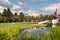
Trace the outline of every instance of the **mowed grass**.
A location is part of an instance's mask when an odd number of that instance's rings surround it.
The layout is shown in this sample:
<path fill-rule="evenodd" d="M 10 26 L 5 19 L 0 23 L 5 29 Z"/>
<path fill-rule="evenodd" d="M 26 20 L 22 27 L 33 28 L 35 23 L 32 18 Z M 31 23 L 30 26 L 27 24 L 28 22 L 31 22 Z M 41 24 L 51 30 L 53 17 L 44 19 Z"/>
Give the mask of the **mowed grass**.
<path fill-rule="evenodd" d="M 11 34 L 15 33 L 16 33 L 16 34 L 24 29 L 34 27 L 38 26 L 38 24 L 35 22 L 31 23 L 33 22 L 16 22 L 15 24 L 13 23 L 0 23 L 0 32 L 2 33 L 6 32 L 7 33 L 13 33 Z M 39 26 L 40 26 L 41 25 L 39 25 Z"/>
<path fill-rule="evenodd" d="M 22 29 L 34 27 L 39 27 L 37 26 L 42 27 L 52 24 L 48 22 L 49 23 L 39 24 L 36 22 L 16 22 L 15 24 L 13 23 L 0 23 L 0 29 L 12 29 L 17 28 Z M 60 23 L 57 24 L 60 25 Z"/>
<path fill-rule="evenodd" d="M 39 26 L 46 26 L 46 24 L 37 24 L 37 22 L 18 22 L 14 23 L 0 23 L 0 30 L 2 28 L 3 29 L 7 29 L 18 28 L 22 29 L 34 27 Z"/>
<path fill-rule="evenodd" d="M 16 22 L 15 24 L 13 23 L 0 23 L 0 28 L 5 28 L 3 29 L 8 28 L 13 28 L 15 27 L 26 28 L 34 26 L 30 24 L 32 23 L 26 22 Z"/>

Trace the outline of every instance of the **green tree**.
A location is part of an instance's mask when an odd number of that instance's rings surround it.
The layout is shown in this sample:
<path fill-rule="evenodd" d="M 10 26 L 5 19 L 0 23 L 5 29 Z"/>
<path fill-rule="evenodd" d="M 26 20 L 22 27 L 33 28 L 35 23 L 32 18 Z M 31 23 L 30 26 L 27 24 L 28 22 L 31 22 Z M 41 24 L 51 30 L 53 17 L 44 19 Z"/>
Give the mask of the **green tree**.
<path fill-rule="evenodd" d="M 14 13 L 14 16 L 17 16 L 17 13 Z"/>
<path fill-rule="evenodd" d="M 49 15 L 45 15 L 44 18 L 44 20 L 48 20 L 49 19 Z"/>
<path fill-rule="evenodd" d="M 37 18 L 38 22 L 43 21 L 44 21 L 44 17 L 41 13 Z"/>
<path fill-rule="evenodd" d="M 7 17 L 7 13 L 5 8 L 3 11 L 3 16 L 6 17 Z"/>
<path fill-rule="evenodd" d="M 12 22 L 13 16 L 13 15 L 9 8 L 8 7 L 6 11 L 6 9 L 3 10 L 3 14 L 4 22 L 7 21 L 8 22 Z"/>
<path fill-rule="evenodd" d="M 24 16 L 25 19 L 23 19 L 27 22 L 31 22 L 32 20 L 31 16 Z"/>
<path fill-rule="evenodd" d="M 0 11 L 0 16 L 2 16 L 1 12 Z"/>
<path fill-rule="evenodd" d="M 0 13 L 0 24 L 3 20 L 3 18 L 1 12 Z"/>
<path fill-rule="evenodd" d="M 49 18 L 49 20 L 52 20 L 53 19 L 53 15 L 50 15 Z"/>
<path fill-rule="evenodd" d="M 7 19 L 10 23 L 12 21 L 13 17 L 13 15 L 9 8 L 7 8 Z"/>
<path fill-rule="evenodd" d="M 14 12 L 14 21 L 17 22 L 19 21 L 19 17 L 16 12 L 15 14 Z"/>
<path fill-rule="evenodd" d="M 23 22 L 24 20 L 24 15 L 22 11 L 20 14 L 20 21 Z"/>
<path fill-rule="evenodd" d="M 3 22 L 5 23 L 7 20 L 7 12 L 5 8 L 3 11 L 3 20 L 4 18 Z"/>

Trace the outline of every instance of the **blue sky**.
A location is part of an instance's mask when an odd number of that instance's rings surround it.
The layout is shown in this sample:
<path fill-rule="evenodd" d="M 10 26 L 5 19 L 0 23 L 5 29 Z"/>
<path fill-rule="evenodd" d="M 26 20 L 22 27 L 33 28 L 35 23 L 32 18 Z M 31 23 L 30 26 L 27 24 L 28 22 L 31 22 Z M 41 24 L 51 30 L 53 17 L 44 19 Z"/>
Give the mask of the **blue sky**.
<path fill-rule="evenodd" d="M 24 12 L 26 15 L 26 13 L 30 15 L 31 15 L 32 12 L 33 15 L 46 14 L 53 14 L 53 13 L 57 7 L 58 11 L 59 14 L 60 12 L 60 0 L 0 0 L 0 12 L 3 12 L 3 9 L 8 8 L 10 8 L 13 13 L 17 12 L 19 15 L 20 12 Z"/>
<path fill-rule="evenodd" d="M 44 1 L 37 1 L 39 0 L 36 1 L 32 3 L 33 2 L 28 2 L 27 5 L 32 8 L 41 8 L 52 4 L 60 2 L 58 1 L 54 1 L 50 0 Z"/>
<path fill-rule="evenodd" d="M 24 3 L 25 4 L 32 9 L 37 9 L 47 6 L 52 5 L 50 4 L 60 3 L 60 0 L 36 0 L 30 1 L 30 0 Z M 17 0 L 8 0 L 13 4 L 18 5 L 19 1 Z"/>

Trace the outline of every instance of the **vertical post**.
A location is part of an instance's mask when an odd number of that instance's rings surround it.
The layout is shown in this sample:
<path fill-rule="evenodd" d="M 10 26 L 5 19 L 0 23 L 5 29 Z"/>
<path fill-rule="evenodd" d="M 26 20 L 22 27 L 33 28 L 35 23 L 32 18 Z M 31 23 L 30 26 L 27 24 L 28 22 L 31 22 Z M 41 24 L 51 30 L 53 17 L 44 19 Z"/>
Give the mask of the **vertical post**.
<path fill-rule="evenodd" d="M 57 10 L 56 8 L 56 12 L 57 14 Z"/>

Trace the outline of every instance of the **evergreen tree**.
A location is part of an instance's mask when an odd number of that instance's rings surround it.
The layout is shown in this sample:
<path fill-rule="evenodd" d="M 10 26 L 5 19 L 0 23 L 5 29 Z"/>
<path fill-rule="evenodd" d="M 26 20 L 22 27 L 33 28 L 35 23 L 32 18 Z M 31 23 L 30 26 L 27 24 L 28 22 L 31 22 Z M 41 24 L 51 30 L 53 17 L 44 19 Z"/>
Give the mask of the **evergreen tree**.
<path fill-rule="evenodd" d="M 15 14 L 14 12 L 14 21 L 17 22 L 19 21 L 19 17 L 16 12 Z"/>
<path fill-rule="evenodd" d="M 0 13 L 0 23 L 3 22 L 3 18 L 1 12 Z"/>
<path fill-rule="evenodd" d="M 10 23 L 12 21 L 13 17 L 13 15 L 9 8 L 7 9 L 7 13 L 6 17 L 7 15 L 7 19 Z"/>
<path fill-rule="evenodd" d="M 7 17 L 7 13 L 5 8 L 3 11 L 3 16 L 6 17 Z"/>
<path fill-rule="evenodd" d="M 17 13 L 14 13 L 14 16 L 17 16 Z"/>
<path fill-rule="evenodd" d="M 13 18 L 13 15 L 9 8 L 6 9 L 8 10 L 4 9 L 3 12 L 4 22 L 7 21 L 7 22 L 11 22 Z"/>
<path fill-rule="evenodd" d="M 5 8 L 3 11 L 3 20 L 4 18 L 3 22 L 5 23 L 7 20 L 7 12 Z"/>
<path fill-rule="evenodd" d="M 24 20 L 24 15 L 21 11 L 20 16 L 20 21 L 23 22 Z"/>

